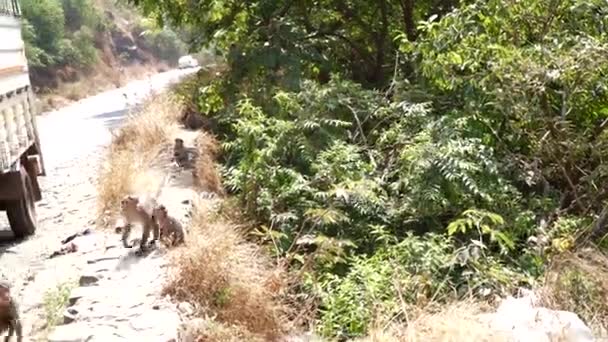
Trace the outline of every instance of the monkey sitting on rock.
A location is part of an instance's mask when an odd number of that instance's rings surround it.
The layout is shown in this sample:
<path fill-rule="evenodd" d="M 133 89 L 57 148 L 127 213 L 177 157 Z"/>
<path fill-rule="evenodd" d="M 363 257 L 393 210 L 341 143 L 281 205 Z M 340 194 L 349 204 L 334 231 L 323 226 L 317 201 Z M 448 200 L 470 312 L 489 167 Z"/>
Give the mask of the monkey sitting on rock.
<path fill-rule="evenodd" d="M 195 148 L 185 146 L 184 140 L 180 138 L 176 138 L 174 141 L 172 162 L 174 162 L 178 167 L 190 169 L 194 167 L 195 161 L 197 157 L 198 153 Z"/>
<path fill-rule="evenodd" d="M 13 298 L 10 293 L 10 286 L 6 283 L 0 280 L 0 333 L 3 333 L 8 330 L 8 333 L 3 342 L 9 342 L 12 336 L 16 335 L 17 342 L 22 342 L 23 338 L 22 326 L 19 315 L 17 302 Z"/>
<path fill-rule="evenodd" d="M 188 149 L 185 147 L 183 139 L 179 138 L 174 139 L 173 156 L 173 161 L 180 167 L 188 167 L 191 165 L 190 160 L 190 155 Z"/>

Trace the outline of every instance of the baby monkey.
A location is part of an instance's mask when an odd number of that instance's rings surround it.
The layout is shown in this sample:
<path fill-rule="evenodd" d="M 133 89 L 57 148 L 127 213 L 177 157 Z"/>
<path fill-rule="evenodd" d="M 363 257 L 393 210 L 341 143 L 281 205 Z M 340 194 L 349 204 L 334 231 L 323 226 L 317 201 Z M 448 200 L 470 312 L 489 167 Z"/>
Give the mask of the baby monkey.
<path fill-rule="evenodd" d="M 125 248 L 131 248 L 132 246 L 128 244 L 128 240 L 133 224 L 138 223 L 142 225 L 142 236 L 140 244 L 140 252 L 144 252 L 147 248 L 147 244 L 151 229 L 154 236 L 150 244 L 154 244 L 159 238 L 160 233 L 158 225 L 153 218 L 152 213 L 143 206 L 138 197 L 127 195 L 121 201 L 121 213 L 125 222 L 124 228 L 117 228 L 117 232 L 122 231 L 122 243 Z M 153 209 L 155 205 L 154 201 L 150 201 Z"/>
<path fill-rule="evenodd" d="M 11 295 L 9 285 L 3 282 L 0 282 L 0 333 L 4 333 L 8 329 L 8 333 L 3 342 L 9 342 L 11 337 L 15 335 L 18 342 L 22 342 L 23 335 L 21 323 L 18 310 L 18 305 Z"/>
<path fill-rule="evenodd" d="M 167 210 L 165 206 L 161 205 L 155 207 L 153 211 L 153 218 L 160 229 L 160 235 L 162 240 L 168 240 L 170 246 L 175 246 L 184 242 L 185 238 L 185 232 L 183 227 L 181 223 L 175 218 L 169 215 Z"/>

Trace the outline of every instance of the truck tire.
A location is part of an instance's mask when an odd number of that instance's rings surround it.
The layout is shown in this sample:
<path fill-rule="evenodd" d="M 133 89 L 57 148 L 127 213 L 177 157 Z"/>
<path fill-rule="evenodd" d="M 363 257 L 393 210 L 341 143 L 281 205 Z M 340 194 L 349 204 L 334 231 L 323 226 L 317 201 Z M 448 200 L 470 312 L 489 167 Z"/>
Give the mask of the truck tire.
<path fill-rule="evenodd" d="M 8 219 L 12 230 L 16 238 L 20 239 L 34 234 L 37 226 L 37 218 L 32 181 L 29 174 L 26 171 L 23 175 L 24 198 L 17 200 L 7 202 L 7 206 L 6 210 Z"/>

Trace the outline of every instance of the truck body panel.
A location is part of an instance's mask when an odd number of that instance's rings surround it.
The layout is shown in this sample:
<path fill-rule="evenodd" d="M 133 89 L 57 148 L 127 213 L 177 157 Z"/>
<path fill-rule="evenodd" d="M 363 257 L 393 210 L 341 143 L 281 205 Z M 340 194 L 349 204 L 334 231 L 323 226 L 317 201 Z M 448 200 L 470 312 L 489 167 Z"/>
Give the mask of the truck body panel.
<path fill-rule="evenodd" d="M 35 203 L 42 198 L 37 176 L 45 174 L 36 121 L 37 110 L 30 81 L 24 42 L 21 33 L 20 9 L 17 0 L 0 0 L 0 210 L 6 211 L 11 228 L 16 238 L 22 238 L 34 234 L 37 226 L 36 209 Z"/>
<path fill-rule="evenodd" d="M 31 89 L 24 43 L 21 34 L 21 26 L 16 1 L 10 0 L 0 0 L 0 36 L 2 40 L 0 47 L 0 173 L 13 172 L 17 171 L 17 162 L 24 153 L 32 146 L 39 150 L 38 136 L 35 119 L 36 111 L 32 89 Z M 40 165 L 39 170 L 43 171 L 44 167 Z"/>

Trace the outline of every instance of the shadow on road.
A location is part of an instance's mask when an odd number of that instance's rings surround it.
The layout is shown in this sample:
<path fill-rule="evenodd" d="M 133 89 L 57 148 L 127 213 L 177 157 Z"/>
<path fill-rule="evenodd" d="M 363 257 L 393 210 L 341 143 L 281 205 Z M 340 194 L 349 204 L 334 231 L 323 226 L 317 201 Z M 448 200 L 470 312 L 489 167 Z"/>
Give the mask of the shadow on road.
<path fill-rule="evenodd" d="M 134 247 L 125 255 L 120 258 L 118 263 L 115 268 L 118 271 L 123 271 L 131 269 L 135 265 L 142 261 L 148 257 L 155 257 L 150 255 L 154 253 L 157 258 L 160 252 L 157 245 L 156 247 L 151 247 L 147 250 L 143 252 L 140 251 L 138 247 Z M 139 246 L 139 241 L 133 242 L 134 246 Z"/>
<path fill-rule="evenodd" d="M 102 121 L 105 126 L 110 130 L 119 127 L 127 116 L 128 108 L 119 110 L 98 114 L 91 117 L 90 120 L 95 120 Z"/>
<path fill-rule="evenodd" d="M 0 232 L 0 257 L 6 253 L 12 254 L 16 254 L 16 252 L 12 250 L 12 248 L 27 240 L 27 238 L 23 239 L 16 239 L 13 234 L 9 227 L 1 227 L 4 228 Z"/>

